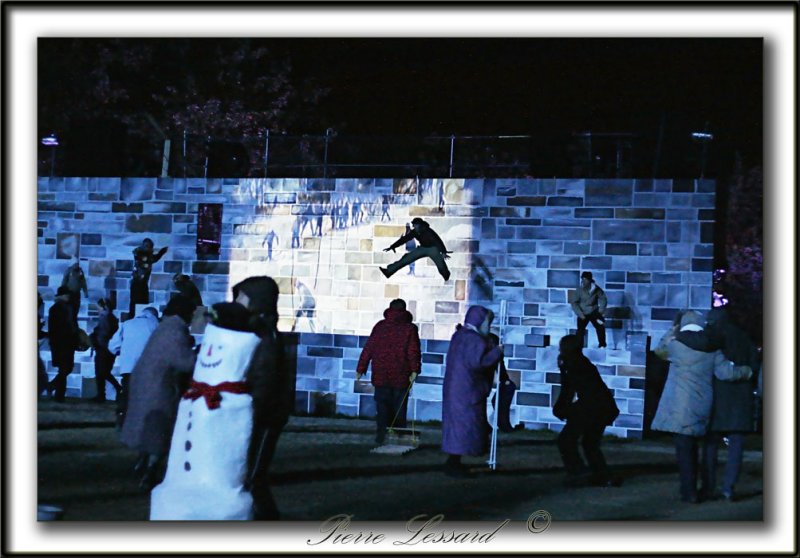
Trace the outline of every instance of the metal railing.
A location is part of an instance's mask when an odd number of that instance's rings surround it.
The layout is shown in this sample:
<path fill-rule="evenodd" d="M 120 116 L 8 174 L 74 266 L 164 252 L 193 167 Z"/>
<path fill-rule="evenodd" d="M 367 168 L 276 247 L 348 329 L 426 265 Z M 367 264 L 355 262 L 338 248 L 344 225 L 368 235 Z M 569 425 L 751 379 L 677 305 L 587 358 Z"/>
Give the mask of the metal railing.
<path fill-rule="evenodd" d="M 294 135 L 265 132 L 257 136 L 230 138 L 201 135 L 185 131 L 177 137 L 141 142 L 126 142 L 113 146 L 97 143 L 97 155 L 87 156 L 87 146 L 74 147 L 50 143 L 39 146 L 39 176 L 161 176 L 184 177 L 306 177 L 310 178 L 363 177 L 455 177 L 464 178 L 573 176 L 586 177 L 633 177 L 634 145 L 635 136 L 631 134 L 607 134 L 585 133 L 542 138 L 529 135 L 367 136 L 339 134 L 329 128 L 323 135 Z"/>

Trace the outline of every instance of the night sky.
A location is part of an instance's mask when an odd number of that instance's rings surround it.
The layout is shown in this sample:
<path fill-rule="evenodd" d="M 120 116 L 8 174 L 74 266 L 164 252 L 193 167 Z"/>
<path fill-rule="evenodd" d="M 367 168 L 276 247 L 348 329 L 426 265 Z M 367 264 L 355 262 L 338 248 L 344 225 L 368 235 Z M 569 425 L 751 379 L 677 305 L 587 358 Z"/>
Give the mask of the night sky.
<path fill-rule="evenodd" d="M 308 72 L 333 88 L 322 107 L 332 123 L 342 120 L 348 133 L 383 134 L 520 134 L 543 135 L 584 131 L 637 133 L 646 144 L 655 142 L 663 116 L 665 141 L 689 141 L 688 132 L 703 129 L 707 121 L 719 148 L 741 150 L 750 161 L 760 160 L 762 120 L 762 41 L 758 39 L 338 39 L 286 41 L 299 75 Z"/>

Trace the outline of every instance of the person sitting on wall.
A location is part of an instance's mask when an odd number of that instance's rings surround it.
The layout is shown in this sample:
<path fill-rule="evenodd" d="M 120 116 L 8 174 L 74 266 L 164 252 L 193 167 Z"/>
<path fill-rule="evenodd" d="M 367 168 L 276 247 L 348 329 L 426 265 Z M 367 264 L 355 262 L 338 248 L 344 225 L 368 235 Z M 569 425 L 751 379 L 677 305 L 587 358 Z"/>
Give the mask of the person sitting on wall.
<path fill-rule="evenodd" d="M 134 317 L 135 313 L 136 304 L 149 304 L 149 280 L 152 270 L 152 265 L 160 260 L 167 251 L 168 247 L 163 247 L 155 254 L 153 241 L 149 238 L 145 238 L 140 246 L 133 250 L 134 262 L 134 267 L 131 281 L 129 313 L 128 318 Z"/>
<path fill-rule="evenodd" d="M 607 298 L 603 290 L 594 282 L 592 273 L 587 271 L 582 273 L 579 287 L 575 290 L 570 292 L 570 304 L 577 317 L 577 333 L 582 339 L 585 334 L 588 323 L 591 322 L 595 328 L 598 340 L 599 348 L 606 348 L 605 320 L 604 315 L 607 304 Z"/>
<path fill-rule="evenodd" d="M 597 369 L 582 352 L 582 341 L 579 335 L 566 335 L 560 340 L 558 363 L 561 379 L 561 386 L 559 396 L 553 408 L 553 415 L 567 422 L 558 437 L 557 444 L 567 472 L 567 485 L 578 485 L 582 480 L 583 462 L 578 451 L 578 443 L 580 439 L 592 475 L 588 478 L 589 483 L 600 486 L 616 486 L 621 481 L 608 477 L 606 462 L 600 446 L 605 428 L 613 423 L 619 414 L 613 395 L 603 381 Z M 577 401 L 573 400 L 577 393 Z"/>
<path fill-rule="evenodd" d="M 384 318 L 375 325 L 360 355 L 356 372 L 358 381 L 366 372 L 368 367 L 372 362 L 372 372 L 371 381 L 374 386 L 374 395 L 376 406 L 376 444 L 383 444 L 387 427 L 405 428 L 409 390 L 421 369 L 421 350 L 417 326 L 412 321 L 412 314 L 406 310 L 406 302 L 396 298 L 384 312 Z"/>
<path fill-rule="evenodd" d="M 440 275 L 447 281 L 450 277 L 450 272 L 445 262 L 451 252 L 447 250 L 442 240 L 426 221 L 416 216 L 412 221 L 413 230 L 401 237 L 389 247 L 383 250 L 387 252 L 392 251 L 412 240 L 419 241 L 419 246 L 408 252 L 399 260 L 379 269 L 387 279 L 404 267 L 424 257 L 429 257 L 435 264 Z"/>

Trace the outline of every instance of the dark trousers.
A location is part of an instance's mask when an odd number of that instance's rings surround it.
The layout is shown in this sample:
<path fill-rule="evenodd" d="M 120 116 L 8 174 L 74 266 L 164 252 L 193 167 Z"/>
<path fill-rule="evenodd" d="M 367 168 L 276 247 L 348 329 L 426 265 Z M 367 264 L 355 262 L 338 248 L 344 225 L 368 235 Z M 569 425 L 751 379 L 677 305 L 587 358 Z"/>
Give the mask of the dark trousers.
<path fill-rule="evenodd" d="M 604 318 L 597 310 L 585 316 L 585 318 L 578 318 L 577 323 L 577 331 L 578 335 L 583 336 L 586 331 L 588 323 L 592 323 L 596 331 L 599 346 L 604 347 L 606 346 L 606 335 L 604 323 Z"/>
<path fill-rule="evenodd" d="M 282 429 L 273 427 L 266 430 L 262 439 L 264 444 L 260 447 L 260 457 L 255 472 L 254 472 L 250 489 L 253 499 L 254 520 L 280 520 L 280 514 L 270 488 L 269 469 Z"/>
<path fill-rule="evenodd" d="M 697 498 L 698 457 L 700 438 L 692 436 L 680 434 L 675 434 L 674 438 L 676 451 L 676 455 L 680 482 L 680 494 L 683 499 Z M 702 481 L 704 486 L 707 486 L 707 472 L 704 468 Z"/>
<path fill-rule="evenodd" d="M 723 437 L 727 435 L 728 441 L 727 457 L 723 475 L 722 490 L 724 494 L 732 494 L 735 484 L 738 479 L 743 458 L 743 451 L 744 433 L 735 433 L 709 432 L 706 437 L 703 452 L 703 490 L 708 496 L 713 495 L 716 489 L 716 474 L 718 449 Z"/>
<path fill-rule="evenodd" d="M 116 422 L 116 426 L 119 431 L 122 428 L 128 408 L 128 398 L 130 382 L 130 373 L 123 373 L 121 376 L 121 390 L 118 394 L 116 400 L 116 411 L 117 417 Z"/>
<path fill-rule="evenodd" d="M 580 473 L 583 463 L 578 451 L 578 444 L 580 440 L 584 455 L 592 472 L 597 475 L 605 475 L 607 467 L 606 462 L 600 447 L 601 440 L 606 426 L 587 414 L 575 412 L 568 419 L 557 440 L 557 444 L 563 461 L 568 474 L 574 475 Z"/>
<path fill-rule="evenodd" d="M 51 384 L 54 390 L 54 399 L 59 400 L 63 400 L 65 396 L 67 384 L 67 376 L 74 370 L 74 364 L 66 366 L 59 366 L 57 376 L 52 380 Z"/>
<path fill-rule="evenodd" d="M 407 414 L 407 399 L 406 395 L 408 388 L 397 388 L 385 386 L 375 386 L 374 391 L 374 395 L 376 406 L 376 443 L 382 443 L 384 439 L 387 427 L 405 428 L 407 424 L 406 416 Z"/>
<path fill-rule="evenodd" d="M 149 304 L 149 288 L 148 281 L 142 280 L 132 279 L 131 283 L 129 311 L 129 318 L 133 318 L 135 316 L 136 304 Z"/>
<path fill-rule="evenodd" d="M 107 380 L 112 385 L 119 396 L 121 388 L 120 384 L 111 373 L 116 357 L 114 354 L 101 348 L 96 351 L 95 356 L 95 379 L 97 390 L 97 398 L 100 400 L 105 400 L 105 384 Z"/>

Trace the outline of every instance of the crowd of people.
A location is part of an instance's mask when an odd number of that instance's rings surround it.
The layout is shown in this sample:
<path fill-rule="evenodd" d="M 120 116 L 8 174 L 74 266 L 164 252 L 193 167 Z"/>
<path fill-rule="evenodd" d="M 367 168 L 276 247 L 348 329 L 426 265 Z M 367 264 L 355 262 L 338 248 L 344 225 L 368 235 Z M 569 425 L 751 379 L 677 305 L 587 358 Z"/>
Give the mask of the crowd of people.
<path fill-rule="evenodd" d="M 105 401 L 107 382 L 116 392 L 119 440 L 139 454 L 134 467 L 142 490 L 152 491 L 152 519 L 277 519 L 281 517 L 269 486 L 269 467 L 294 403 L 278 322 L 278 284 L 268 276 L 251 277 L 232 287 L 232 302 L 214 304 L 205 312 L 206 328 L 202 344 L 197 345 L 189 329 L 203 297 L 189 277 L 179 273 L 173 279 L 175 291 L 161 315 L 149 302 L 148 280 L 152 266 L 168 249 L 154 250 L 148 238 L 136 251 L 130 310 L 141 304 L 149 305 L 119 324 L 111 298 L 99 299 L 97 324 L 86 342 L 77 321 L 81 290 L 86 294 L 86 282 L 79 264 L 70 265 L 57 292 L 44 329 L 43 302 L 39 296 L 39 339 L 48 338 L 56 377 L 48 383 L 43 361 L 39 360 L 39 392 L 47 390 L 55 401 L 64 401 L 68 376 L 74 368 L 74 353 L 88 343 L 94 352 L 97 393 L 94 401 Z M 695 311 L 681 312 L 654 352 L 672 364 L 652 427 L 674 435 L 682 501 L 695 502 L 721 497 L 732 501 L 742 461 L 744 435 L 753 430 L 753 384 L 760 375 L 760 352 L 741 330 L 731 322 L 724 308 L 714 308 L 704 317 Z M 556 442 L 565 469 L 567 485 L 619 486 L 623 480 L 611 474 L 600 446 L 604 432 L 620 414 L 612 393 L 594 365 L 583 353 L 587 323 L 595 325 L 599 347 L 605 347 L 604 315 L 607 297 L 587 271 L 569 301 L 578 318 L 576 333 L 560 338 L 558 359 L 561 386 L 551 412 L 564 423 Z M 487 454 L 492 430 L 487 414 L 487 401 L 498 376 L 498 428 L 510 432 L 509 410 L 515 388 L 504 367 L 504 345 L 491 331 L 495 313 L 483 306 L 472 305 L 450 339 L 442 387 L 442 432 L 443 472 L 452 477 L 470 477 L 473 473 L 461 458 Z M 394 299 L 371 332 L 355 368 L 358 381 L 370 371 L 376 407 L 376 444 L 383 444 L 389 429 L 406 427 L 408 399 L 422 366 L 419 332 L 403 299 Z M 449 254 L 438 236 L 422 219 L 414 219 L 414 229 L 396 241 L 389 249 L 417 240 L 420 245 L 383 273 L 388 276 L 422 256 L 432 257 L 446 281 L 449 275 L 443 259 Z M 717 451 L 724 439 L 729 449 L 720 492 L 716 489 Z M 212 457 L 205 447 L 224 442 L 225 456 Z M 177 505 L 174 501 L 192 502 L 204 485 L 209 491 L 197 505 Z M 118 363 L 122 381 L 118 382 L 110 372 Z M 699 489 L 698 485 L 698 452 L 703 447 Z M 220 489 L 218 476 L 227 475 L 226 490 Z"/>

